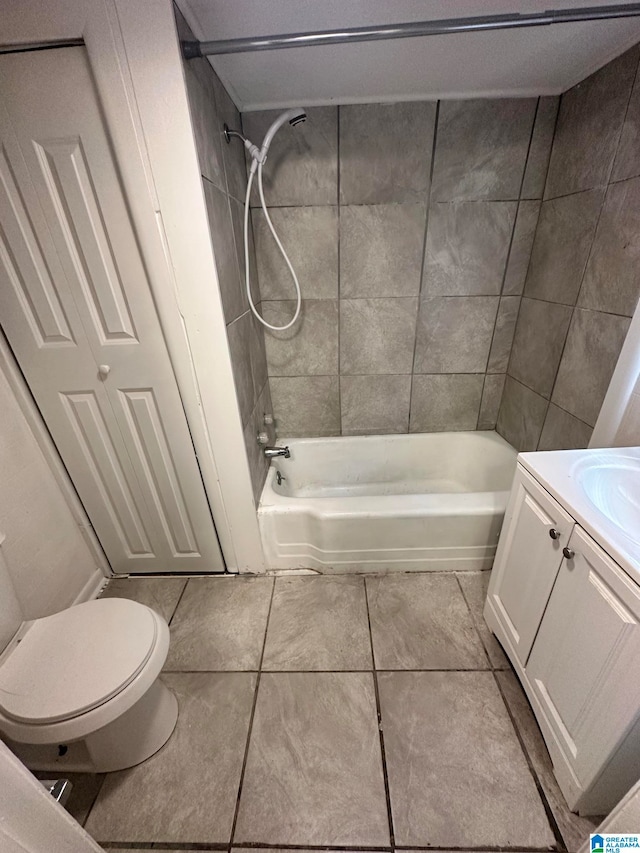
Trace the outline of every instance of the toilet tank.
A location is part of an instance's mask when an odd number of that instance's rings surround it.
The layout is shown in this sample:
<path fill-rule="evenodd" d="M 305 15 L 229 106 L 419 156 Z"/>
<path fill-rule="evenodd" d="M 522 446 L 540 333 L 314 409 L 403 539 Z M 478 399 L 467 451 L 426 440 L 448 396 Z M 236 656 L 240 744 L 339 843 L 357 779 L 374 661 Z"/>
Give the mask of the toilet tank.
<path fill-rule="evenodd" d="M 2 552 L 2 546 L 5 536 L 0 532 L 0 653 L 4 650 L 20 626 L 24 619 L 23 613 L 15 591 L 11 577 Z"/>

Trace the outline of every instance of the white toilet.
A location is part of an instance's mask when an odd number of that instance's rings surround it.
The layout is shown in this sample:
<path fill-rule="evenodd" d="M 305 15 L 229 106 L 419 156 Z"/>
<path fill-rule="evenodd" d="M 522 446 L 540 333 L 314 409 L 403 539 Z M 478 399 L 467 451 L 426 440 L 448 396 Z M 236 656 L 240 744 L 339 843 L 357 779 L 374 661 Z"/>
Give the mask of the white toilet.
<path fill-rule="evenodd" d="M 142 762 L 163 746 L 173 731 L 179 714 L 176 698 L 158 678 L 168 652 L 169 630 L 166 621 L 146 606 L 128 600 L 114 598 L 91 601 L 33 621 L 25 622 L 0 546 L 0 736 L 32 770 L 56 770 L 104 772 L 122 769 Z"/>

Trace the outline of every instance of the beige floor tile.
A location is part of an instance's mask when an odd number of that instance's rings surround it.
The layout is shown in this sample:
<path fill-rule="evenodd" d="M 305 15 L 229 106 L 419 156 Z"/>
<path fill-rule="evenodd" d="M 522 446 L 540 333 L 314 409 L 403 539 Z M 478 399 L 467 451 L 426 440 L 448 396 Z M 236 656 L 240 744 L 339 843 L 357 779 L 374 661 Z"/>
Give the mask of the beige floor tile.
<path fill-rule="evenodd" d="M 258 669 L 263 647 L 273 583 L 273 578 L 226 578 L 190 579 L 171 626 L 171 643 L 164 671 L 230 671 Z"/>
<path fill-rule="evenodd" d="M 86 823 L 86 830 L 100 842 L 120 842 L 125 845 L 132 842 L 227 843 L 230 838 L 256 680 L 256 675 L 248 673 L 182 673 L 163 676 L 163 680 L 177 695 L 180 709 L 177 727 L 167 744 L 155 755 L 137 767 L 109 774 Z"/>
<path fill-rule="evenodd" d="M 366 670 L 372 668 L 372 661 L 364 581 L 362 577 L 335 576 L 331 577 L 310 577 L 280 578 L 276 579 L 263 663 L 263 670 Z"/>
<path fill-rule="evenodd" d="M 484 619 L 483 613 L 491 572 L 486 570 L 481 572 L 465 572 L 457 574 L 462 591 L 470 610 L 474 623 L 486 650 L 492 665 L 496 669 L 510 669 L 510 664 L 500 644 L 488 627 Z"/>
<path fill-rule="evenodd" d="M 371 673 L 267 673 L 262 675 L 251 737 L 235 835 L 235 841 L 267 844 L 384 846 L 390 843 L 373 678 Z"/>
<path fill-rule="evenodd" d="M 108 586 L 101 596 L 102 598 L 115 597 L 130 599 L 148 606 L 164 618 L 167 622 L 171 620 L 187 582 L 184 578 L 124 578 L 110 581 Z"/>
<path fill-rule="evenodd" d="M 496 673 L 499 684 L 519 732 L 532 765 L 537 775 L 569 853 L 575 853 L 602 821 L 603 817 L 580 817 L 569 810 L 555 779 L 552 763 L 541 733 L 525 694 L 515 674 L 511 671 Z"/>
<path fill-rule="evenodd" d="M 367 577 L 366 581 L 376 669 L 487 669 L 489 664 L 467 606 L 454 576 L 450 574 L 406 574 Z"/>
<path fill-rule="evenodd" d="M 485 672 L 381 672 L 378 677 L 387 766 L 396 843 L 400 845 L 432 846 L 440 848 L 498 846 L 521 847 L 544 847 L 555 843 L 540 797 L 492 674 Z"/>

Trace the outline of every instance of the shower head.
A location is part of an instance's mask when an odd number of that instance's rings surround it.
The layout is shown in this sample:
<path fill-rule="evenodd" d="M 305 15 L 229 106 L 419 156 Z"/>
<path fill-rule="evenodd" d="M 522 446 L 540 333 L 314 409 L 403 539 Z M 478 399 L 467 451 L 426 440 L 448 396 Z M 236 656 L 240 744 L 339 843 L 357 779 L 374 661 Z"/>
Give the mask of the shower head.
<path fill-rule="evenodd" d="M 289 124 L 292 126 L 296 126 L 296 125 L 305 121 L 307 117 L 305 111 L 300 111 L 296 115 L 289 119 Z"/>
<path fill-rule="evenodd" d="M 306 114 L 303 108 L 292 108 L 280 114 L 269 128 L 262 143 L 261 152 L 262 158 L 266 157 L 267 152 L 274 137 L 277 132 L 284 123 L 288 121 L 291 126 L 295 126 L 300 123 L 306 121 Z"/>

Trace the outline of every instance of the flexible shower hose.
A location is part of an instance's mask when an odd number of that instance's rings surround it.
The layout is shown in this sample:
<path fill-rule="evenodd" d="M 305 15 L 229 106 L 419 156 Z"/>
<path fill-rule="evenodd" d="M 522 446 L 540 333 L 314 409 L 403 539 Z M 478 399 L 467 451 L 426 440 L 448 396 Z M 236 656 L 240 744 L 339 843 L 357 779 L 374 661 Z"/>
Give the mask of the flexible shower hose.
<path fill-rule="evenodd" d="M 283 331 L 290 328 L 298 319 L 301 308 L 301 292 L 299 283 L 294 269 L 279 238 L 269 215 L 264 196 L 262 174 L 263 163 L 259 162 L 257 168 L 259 196 L 262 208 L 271 233 L 286 263 L 294 282 L 297 296 L 297 306 L 293 317 L 286 325 L 276 326 L 269 323 L 260 315 L 255 306 L 252 298 L 250 282 L 249 243 L 248 235 L 250 198 L 255 170 L 251 168 L 248 180 L 244 213 L 244 246 L 246 291 L 250 307 L 255 317 L 266 327 L 274 331 Z"/>

